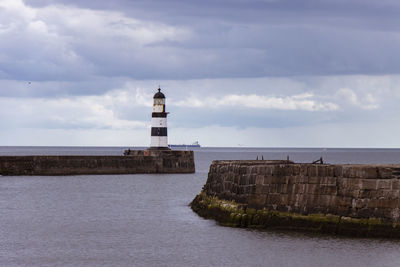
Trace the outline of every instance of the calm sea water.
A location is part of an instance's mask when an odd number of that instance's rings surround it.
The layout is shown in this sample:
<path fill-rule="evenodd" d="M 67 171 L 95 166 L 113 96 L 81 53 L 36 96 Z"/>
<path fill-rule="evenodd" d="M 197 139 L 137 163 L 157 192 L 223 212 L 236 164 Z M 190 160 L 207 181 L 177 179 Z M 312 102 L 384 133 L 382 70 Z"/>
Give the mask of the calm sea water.
<path fill-rule="evenodd" d="M 217 226 L 214 221 L 200 218 L 187 206 L 206 182 L 209 165 L 213 159 L 254 159 L 262 156 L 266 159 L 286 159 L 287 154 L 295 162 L 311 162 L 322 156 L 327 163 L 400 163 L 400 149 L 322 149 L 242 148 L 203 148 L 195 150 L 196 174 L 125 175 L 42 177 L 0 177 L 0 266 L 342 266 L 400 266 L 400 241 L 390 240 L 344 238 L 288 232 L 266 232 Z M 42 154 L 63 155 L 121 155 L 124 148 L 117 147 L 0 147 L 0 155 L 38 155 Z"/>

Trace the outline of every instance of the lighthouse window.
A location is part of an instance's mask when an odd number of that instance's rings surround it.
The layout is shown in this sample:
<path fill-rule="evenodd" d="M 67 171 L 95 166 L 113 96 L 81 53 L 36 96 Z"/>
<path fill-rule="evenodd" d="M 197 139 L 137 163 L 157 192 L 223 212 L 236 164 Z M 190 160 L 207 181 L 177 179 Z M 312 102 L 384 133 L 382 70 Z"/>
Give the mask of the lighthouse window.
<path fill-rule="evenodd" d="M 156 99 L 154 99 L 154 104 L 163 105 L 164 103 L 164 99 L 158 98 Z"/>

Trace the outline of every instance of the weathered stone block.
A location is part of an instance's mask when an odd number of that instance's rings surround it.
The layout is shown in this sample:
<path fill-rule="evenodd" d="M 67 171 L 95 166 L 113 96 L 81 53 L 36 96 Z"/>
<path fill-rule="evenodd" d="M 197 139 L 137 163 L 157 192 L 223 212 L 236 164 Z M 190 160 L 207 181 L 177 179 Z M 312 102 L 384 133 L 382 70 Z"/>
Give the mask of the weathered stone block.
<path fill-rule="evenodd" d="M 247 174 L 248 170 L 248 167 L 246 166 L 240 166 L 239 170 L 239 174 L 243 175 L 241 174 Z"/>
<path fill-rule="evenodd" d="M 335 185 L 336 183 L 336 178 L 334 177 L 320 177 L 320 184 L 327 185 Z"/>
<path fill-rule="evenodd" d="M 265 174 L 268 175 L 272 176 L 272 175 L 274 172 L 274 166 L 272 165 L 268 165 L 270 166 L 266 166 L 265 169 Z"/>
<path fill-rule="evenodd" d="M 296 176 L 295 179 L 295 183 L 298 184 L 303 184 L 308 183 L 308 176 Z"/>
<path fill-rule="evenodd" d="M 288 199 L 289 199 L 287 194 L 280 194 L 280 205 L 284 205 L 284 206 L 288 205 Z"/>
<path fill-rule="evenodd" d="M 267 203 L 272 205 L 275 204 L 277 205 L 280 204 L 280 194 L 278 193 L 272 193 L 267 196 Z"/>
<path fill-rule="evenodd" d="M 376 190 L 377 188 L 377 180 L 369 179 L 362 179 L 361 189 L 366 190 Z"/>
<path fill-rule="evenodd" d="M 290 165 L 276 165 L 274 171 L 274 176 L 279 177 L 284 177 L 290 175 L 292 175 L 292 171 Z"/>
<path fill-rule="evenodd" d="M 231 182 L 224 182 L 223 184 L 224 186 L 223 187 L 224 191 L 230 191 L 232 184 Z"/>
<path fill-rule="evenodd" d="M 382 179 L 378 180 L 377 188 L 380 189 L 390 189 L 391 187 L 391 180 L 387 179 Z"/>
<path fill-rule="evenodd" d="M 287 193 L 290 194 L 294 194 L 295 186 L 297 185 L 293 184 L 287 184 Z"/>
<path fill-rule="evenodd" d="M 337 192 L 337 195 L 343 197 L 349 197 L 356 198 L 360 197 L 362 190 L 355 189 L 339 188 Z M 368 190 L 363 190 L 366 191 L 370 191 Z"/>
<path fill-rule="evenodd" d="M 265 170 L 264 172 L 265 167 L 263 166 L 255 166 L 256 172 L 256 174 L 261 175 L 265 174 Z"/>
<path fill-rule="evenodd" d="M 339 189 L 343 188 L 351 190 L 360 189 L 362 188 L 362 181 L 361 179 L 351 178 L 338 178 L 338 181 Z"/>
<path fill-rule="evenodd" d="M 285 177 L 287 178 L 286 181 L 287 184 L 294 184 L 295 182 L 295 176 L 287 176 L 289 177 Z"/>
<path fill-rule="evenodd" d="M 393 218 L 393 219 L 395 222 L 399 222 L 400 216 L 400 209 L 398 205 L 396 208 L 390 210 L 390 216 L 389 214 L 388 218 Z"/>
<path fill-rule="evenodd" d="M 264 184 L 273 184 L 273 181 L 275 181 L 273 176 L 265 176 L 264 179 Z"/>
<path fill-rule="evenodd" d="M 255 188 L 255 194 L 263 194 L 263 185 L 255 185 L 256 190 Z"/>
<path fill-rule="evenodd" d="M 299 192 L 300 188 L 298 187 L 302 186 L 298 184 L 294 184 L 290 187 L 292 187 L 291 191 L 292 189 L 292 194 L 294 195 L 299 194 Z"/>
<path fill-rule="evenodd" d="M 249 172 L 250 174 L 254 174 L 257 175 L 258 173 L 258 166 L 250 166 L 249 168 Z"/>
<path fill-rule="evenodd" d="M 362 198 L 371 198 L 369 199 L 376 197 L 376 190 L 366 189 L 364 190 L 360 190 L 360 192 L 359 197 Z"/>
<path fill-rule="evenodd" d="M 305 194 L 306 201 L 306 205 L 303 205 L 303 207 L 305 207 L 309 212 L 309 210 L 317 205 L 318 195 L 312 194 Z"/>
<path fill-rule="evenodd" d="M 378 170 L 379 169 L 373 166 L 371 167 L 365 166 L 367 167 L 363 167 L 362 170 L 361 178 L 366 179 L 375 179 L 379 178 Z"/>
<path fill-rule="evenodd" d="M 399 199 L 400 197 L 400 190 L 395 190 L 389 189 L 391 190 L 384 190 L 388 193 L 386 197 L 390 199 Z"/>
<path fill-rule="evenodd" d="M 222 166 L 216 170 L 218 173 L 226 173 L 228 169 L 228 166 Z"/>
<path fill-rule="evenodd" d="M 313 177 L 318 176 L 318 169 L 317 165 L 308 165 L 307 172 L 307 176 L 309 177 Z"/>
<path fill-rule="evenodd" d="M 270 185 L 263 185 L 262 188 L 262 194 L 269 194 L 270 190 Z"/>
<path fill-rule="evenodd" d="M 275 184 L 279 184 L 286 183 L 286 181 L 285 176 L 281 176 L 277 177 L 274 176 L 272 179 L 272 183 Z"/>
<path fill-rule="evenodd" d="M 337 189 L 336 185 L 319 185 L 319 193 L 325 195 L 336 195 L 337 193 Z"/>
<path fill-rule="evenodd" d="M 262 175 L 257 175 L 255 179 L 255 184 L 260 185 L 264 184 L 264 176 Z"/>
<path fill-rule="evenodd" d="M 301 194 L 306 194 L 306 190 L 307 184 L 299 184 L 298 186 L 299 190 L 298 193 Z"/>
<path fill-rule="evenodd" d="M 377 168 L 373 166 L 374 167 L 370 167 L 361 165 L 353 165 L 348 167 L 348 173 L 347 171 L 348 176 L 345 177 L 352 178 L 357 178 L 370 179 L 374 179 L 379 178 L 379 175 L 377 173 Z"/>
<path fill-rule="evenodd" d="M 369 199 L 353 199 L 352 206 L 354 208 L 360 209 L 363 208 L 369 207 L 368 205 L 370 201 Z"/>
<path fill-rule="evenodd" d="M 364 203 L 366 203 L 366 207 L 372 209 L 373 209 L 377 208 L 379 203 L 378 201 L 379 200 L 375 198 L 369 199 L 371 198 L 367 198 L 363 199 Z"/>
<path fill-rule="evenodd" d="M 316 194 L 318 194 L 319 185 L 315 184 L 306 184 L 306 191 L 304 191 L 308 194 L 318 195 Z"/>
<path fill-rule="evenodd" d="M 238 189 L 238 194 L 245 194 L 245 188 L 243 186 L 239 186 Z"/>
<path fill-rule="evenodd" d="M 300 166 L 300 177 L 307 177 L 308 173 L 308 166 L 307 164 L 303 164 L 301 165 Z"/>
<path fill-rule="evenodd" d="M 378 167 L 379 177 L 380 178 L 385 179 L 389 179 L 393 178 L 393 168 L 385 167 Z"/>
<path fill-rule="evenodd" d="M 244 194 L 248 195 L 249 193 L 250 195 L 250 190 L 251 190 L 249 185 L 245 186 L 243 186 L 244 190 Z"/>
<path fill-rule="evenodd" d="M 351 166 L 352 165 L 346 166 L 346 165 L 342 167 L 343 173 L 343 177 L 350 178 L 359 178 L 359 176 L 357 176 L 357 169 L 356 171 L 355 167 Z"/>
<path fill-rule="evenodd" d="M 325 166 L 326 168 L 326 176 L 329 177 L 334 177 L 335 175 L 335 167 L 333 166 L 327 165 L 329 166 Z"/>
<path fill-rule="evenodd" d="M 366 208 L 362 208 L 357 211 L 356 217 L 361 218 L 369 218 L 374 216 L 374 213 L 375 209 Z"/>
<path fill-rule="evenodd" d="M 233 182 L 234 178 L 233 180 L 234 176 L 233 173 L 228 172 L 225 176 L 225 181 Z"/>
<path fill-rule="evenodd" d="M 313 184 L 319 184 L 321 182 L 320 177 L 316 176 L 310 176 L 312 177 L 308 177 L 308 183 Z"/>
<path fill-rule="evenodd" d="M 288 185 L 286 184 L 278 184 L 277 191 L 278 192 L 282 194 L 286 194 L 287 192 Z"/>
<path fill-rule="evenodd" d="M 392 186 L 391 184 L 391 189 L 396 190 L 400 189 L 400 180 L 398 179 L 393 179 L 391 180 Z"/>
<path fill-rule="evenodd" d="M 318 200 L 318 206 L 327 207 L 329 207 L 331 203 L 332 197 L 333 196 L 329 195 L 323 194 L 325 195 L 319 195 Z"/>
<path fill-rule="evenodd" d="M 292 176 L 296 176 L 301 174 L 301 169 L 300 165 L 291 165 L 292 170 L 291 175 Z"/>
<path fill-rule="evenodd" d="M 256 184 L 256 176 L 258 175 L 254 174 L 250 174 L 249 177 L 249 185 L 253 185 Z"/>
<path fill-rule="evenodd" d="M 388 208 L 393 209 L 398 207 L 398 201 L 397 199 L 395 200 L 381 198 L 381 199 L 378 200 L 378 208 Z"/>
<path fill-rule="evenodd" d="M 251 185 L 250 188 L 250 194 L 255 194 L 256 193 L 256 189 L 259 187 L 263 188 L 261 187 L 263 186 Z"/>
<path fill-rule="evenodd" d="M 384 189 L 380 189 L 379 187 L 377 191 L 376 189 L 375 197 L 377 198 L 381 198 L 392 199 L 397 197 L 392 197 L 396 195 L 397 194 L 393 191 L 397 191 L 398 190 Z"/>
<path fill-rule="evenodd" d="M 343 198 L 339 198 L 338 200 L 339 202 L 338 204 L 339 206 L 350 207 L 348 208 L 352 207 L 352 203 L 353 199 L 352 197 L 341 197 Z"/>
<path fill-rule="evenodd" d="M 335 165 L 334 170 L 334 176 L 337 177 L 343 177 L 343 167 L 339 165 Z"/>
<path fill-rule="evenodd" d="M 317 173 L 318 177 L 326 177 L 327 175 L 327 166 L 325 165 L 317 165 Z"/>
<path fill-rule="evenodd" d="M 249 175 L 243 174 L 245 175 L 241 175 L 240 178 L 240 183 L 238 184 L 243 185 L 248 185 L 249 183 Z"/>
<path fill-rule="evenodd" d="M 270 184 L 269 187 L 269 193 L 278 193 L 278 184 Z"/>

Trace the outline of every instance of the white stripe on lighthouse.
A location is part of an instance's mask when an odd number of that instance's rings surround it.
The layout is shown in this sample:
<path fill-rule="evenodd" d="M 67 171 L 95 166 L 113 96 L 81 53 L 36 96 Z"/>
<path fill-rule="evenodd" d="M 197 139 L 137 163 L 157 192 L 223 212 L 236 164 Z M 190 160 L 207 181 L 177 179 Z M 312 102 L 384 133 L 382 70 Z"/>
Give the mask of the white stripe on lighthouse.
<path fill-rule="evenodd" d="M 168 147 L 168 143 L 167 136 L 151 136 L 151 147 Z"/>
<path fill-rule="evenodd" d="M 167 127 L 167 122 L 166 118 L 154 118 L 154 116 L 151 120 L 151 127 Z"/>

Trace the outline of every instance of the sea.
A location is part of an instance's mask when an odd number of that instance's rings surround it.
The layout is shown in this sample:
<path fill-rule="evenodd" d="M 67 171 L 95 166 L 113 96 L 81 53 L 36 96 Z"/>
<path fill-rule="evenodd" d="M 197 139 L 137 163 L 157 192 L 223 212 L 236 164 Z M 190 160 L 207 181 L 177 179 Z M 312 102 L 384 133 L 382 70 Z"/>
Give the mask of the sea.
<path fill-rule="evenodd" d="M 210 164 L 213 160 L 232 159 L 289 159 L 298 162 L 310 163 L 322 157 L 325 163 L 400 163 L 400 149 L 355 149 L 321 148 L 201 148 L 194 149 L 196 169 L 195 174 L 159 174 L 51 176 L 0 176 L 0 266 L 330 266 L 400 266 L 400 240 L 338 237 L 326 235 L 292 232 L 252 230 L 219 226 L 215 221 L 201 218 L 189 208 L 189 204 L 205 183 Z M 121 155 L 126 147 L 0 147 L 0 155 Z"/>

